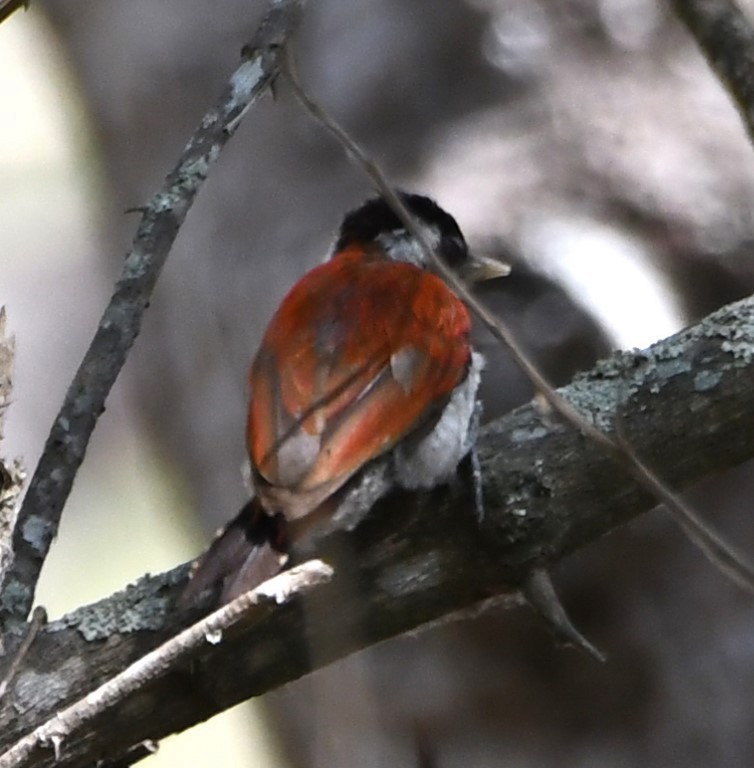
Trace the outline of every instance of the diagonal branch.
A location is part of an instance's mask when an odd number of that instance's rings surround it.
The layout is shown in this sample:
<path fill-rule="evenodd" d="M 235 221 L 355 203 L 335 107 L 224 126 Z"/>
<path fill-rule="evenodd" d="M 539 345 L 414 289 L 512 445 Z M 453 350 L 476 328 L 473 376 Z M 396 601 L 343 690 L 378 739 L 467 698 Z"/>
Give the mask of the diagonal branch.
<path fill-rule="evenodd" d="M 322 540 L 317 553 L 335 568 L 333 583 L 313 591 L 314 615 L 327 616 L 329 621 L 308 626 L 297 602 L 274 609 L 266 619 L 207 649 L 191 668 L 179 667 L 131 696 L 113 710 L 90 721 L 71 739 L 62 741 L 57 764 L 52 749 L 37 750 L 34 759 L 18 765 L 82 766 L 121 755 L 135 743 L 158 740 L 204 719 L 244 699 L 278 687 L 316 668 L 371 644 L 474 607 L 487 600 L 505 601 L 532 568 L 548 566 L 653 506 L 652 497 L 596 445 L 565 424 L 548 422 L 533 406 L 523 407 L 488 426 L 480 436 L 486 515 L 481 527 L 473 517 L 468 490 L 459 486 L 426 494 L 399 494 L 385 499 L 356 531 Z M 754 430 L 743 428 L 754 416 L 754 297 L 719 310 L 700 324 L 642 351 L 618 353 L 559 392 L 609 434 L 614 434 L 615 412 L 621 402 L 621 429 L 639 454 L 673 485 L 683 488 L 705 476 L 754 457 Z M 0 752 L 151 650 L 174 632 L 170 605 L 183 585 L 184 569 L 143 580 L 123 593 L 78 611 L 42 629 L 0 705 Z M 358 601 L 343 605 L 342 594 L 358 594 Z M 309 648 L 327 649 L 313 660 Z"/>
<path fill-rule="evenodd" d="M 268 13 L 251 41 L 244 49 L 241 64 L 232 75 L 218 104 L 206 114 L 162 187 L 142 210 L 142 217 L 114 293 L 99 323 L 96 333 L 70 386 L 60 411 L 54 423 L 19 514 L 13 537 L 14 561 L 0 586 L 0 621 L 7 628 L 26 619 L 31 608 L 40 571 L 57 531 L 64 506 L 98 418 L 104 410 L 106 399 L 140 330 L 142 318 L 164 263 L 198 191 L 245 112 L 266 92 L 279 70 L 281 47 L 297 26 L 304 0 L 272 0 Z"/>
<path fill-rule="evenodd" d="M 675 12 L 693 36 L 712 69 L 733 98 L 751 139 L 754 140 L 754 29 L 749 19 L 734 0 L 670 0 Z"/>
<path fill-rule="evenodd" d="M 16 11 L 23 7 L 26 11 L 30 4 L 30 0 L 0 0 L 0 23 L 1 23 Z"/>
<path fill-rule="evenodd" d="M 12 561 L 12 536 L 18 508 L 18 502 L 23 488 L 24 472 L 20 461 L 8 461 L 0 454 L 0 582 Z M 0 306 L 0 444 L 2 443 L 5 417 L 12 398 L 12 387 L 15 350 L 15 339 L 6 333 L 6 314 L 4 306 Z M 0 636 L 0 655 L 3 651 L 2 639 Z"/>
<path fill-rule="evenodd" d="M 0 768 L 14 768 L 25 764 L 39 750 L 52 748 L 57 758 L 64 742 L 71 739 L 97 717 L 120 704 L 182 662 L 188 661 L 207 643 L 213 645 L 222 642 L 224 634 L 243 623 L 260 621 L 269 614 L 270 606 L 287 604 L 292 599 L 303 595 L 315 587 L 328 581 L 332 576 L 332 569 L 321 561 L 313 560 L 286 571 L 250 592 L 246 593 L 174 636 L 87 695 L 64 710 L 60 711 L 0 756 Z"/>

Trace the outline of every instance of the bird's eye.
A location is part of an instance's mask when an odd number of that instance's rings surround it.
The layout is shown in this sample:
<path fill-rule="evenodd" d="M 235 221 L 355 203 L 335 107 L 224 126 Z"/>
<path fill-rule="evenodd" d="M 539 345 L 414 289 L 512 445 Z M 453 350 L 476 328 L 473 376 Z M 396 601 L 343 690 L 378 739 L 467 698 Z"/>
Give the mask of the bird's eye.
<path fill-rule="evenodd" d="M 466 243 L 462 238 L 455 236 L 447 236 L 442 238 L 441 247 L 441 255 L 446 264 L 452 269 L 456 270 L 463 266 L 468 256 L 468 251 Z"/>

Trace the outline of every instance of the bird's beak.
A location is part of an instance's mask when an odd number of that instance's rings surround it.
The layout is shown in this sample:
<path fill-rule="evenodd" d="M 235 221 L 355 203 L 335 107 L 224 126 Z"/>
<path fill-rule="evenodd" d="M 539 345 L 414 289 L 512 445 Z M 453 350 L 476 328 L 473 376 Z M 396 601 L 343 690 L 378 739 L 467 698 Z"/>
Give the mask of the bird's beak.
<path fill-rule="evenodd" d="M 507 276 L 511 270 L 510 265 L 492 258 L 475 255 L 470 255 L 468 261 L 460 270 L 460 276 L 470 284 L 476 283 Z"/>

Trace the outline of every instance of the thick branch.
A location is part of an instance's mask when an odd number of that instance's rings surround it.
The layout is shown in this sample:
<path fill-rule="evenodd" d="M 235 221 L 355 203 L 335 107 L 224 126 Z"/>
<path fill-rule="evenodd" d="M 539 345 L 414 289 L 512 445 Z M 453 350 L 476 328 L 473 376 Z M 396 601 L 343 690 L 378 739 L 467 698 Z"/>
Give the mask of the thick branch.
<path fill-rule="evenodd" d="M 130 745 L 178 731 L 250 696 L 261 694 L 360 648 L 470 608 L 489 598 L 506 598 L 532 567 L 550 564 L 651 507 L 653 502 L 611 458 L 573 429 L 549 421 L 529 405 L 488 426 L 480 440 L 487 514 L 483 525 L 477 526 L 466 491 L 460 487 L 427 494 L 399 494 L 384 500 L 356 531 L 323 541 L 317 553 L 335 566 L 335 580 L 311 596 L 308 615 L 328 617 L 325 622 L 306 622 L 298 604 L 282 606 L 260 622 L 205 648 L 192 666 L 174 670 L 93 721 L 60 747 L 60 765 L 83 765 L 122 754 Z M 754 431 L 746 427 L 754 417 L 754 298 L 721 309 L 702 323 L 642 352 L 619 353 L 561 391 L 570 401 L 597 424 L 611 433 L 616 411 L 621 413 L 622 430 L 637 452 L 674 486 L 685 487 L 713 472 L 736 465 L 754 455 Z M 186 570 L 179 570 L 142 581 L 137 586 L 48 626 L 38 637 L 0 708 L 0 750 L 5 750 L 25 734 L 144 654 L 176 630 L 165 622 Z M 27 765 L 54 765 L 54 751 L 41 749 Z"/>
<path fill-rule="evenodd" d="M 671 0 L 675 12 L 688 28 L 719 79 L 729 92 L 740 112 L 750 136 L 754 141 L 754 31 L 749 20 L 734 0 Z"/>
<path fill-rule="evenodd" d="M 253 590 L 242 595 L 168 640 L 156 649 L 138 660 L 90 693 L 56 715 L 0 756 L 0 768 L 9 768 L 27 764 L 37 751 L 51 748 L 57 753 L 62 743 L 71 740 L 99 715 L 118 706 L 170 670 L 192 657 L 206 643 L 215 644 L 221 642 L 225 634 L 244 622 L 249 623 L 258 621 L 268 613 L 270 605 L 281 605 L 323 583 L 332 577 L 332 569 L 320 561 L 314 560 L 281 573 Z"/>
<path fill-rule="evenodd" d="M 14 562 L 0 585 L 0 619 L 7 628 L 10 623 L 23 621 L 30 611 L 41 567 L 57 532 L 63 508 L 108 394 L 140 329 L 142 318 L 159 275 L 174 241 L 200 187 L 245 112 L 266 91 L 279 69 L 280 49 L 297 24 L 303 0 L 273 0 L 270 10 L 251 43 L 244 48 L 242 63 L 233 74 L 217 106 L 206 114 L 161 189 L 145 207 L 129 254 L 111 300 L 102 317 L 93 340 L 68 390 L 62 407 L 55 421 L 20 511 L 13 539 Z"/>

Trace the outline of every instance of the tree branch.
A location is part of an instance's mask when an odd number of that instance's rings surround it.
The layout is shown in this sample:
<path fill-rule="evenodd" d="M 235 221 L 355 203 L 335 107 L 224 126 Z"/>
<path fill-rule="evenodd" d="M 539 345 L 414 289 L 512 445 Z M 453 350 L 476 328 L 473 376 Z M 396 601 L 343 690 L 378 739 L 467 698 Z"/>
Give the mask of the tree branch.
<path fill-rule="evenodd" d="M 99 323 L 96 333 L 68 390 L 62 407 L 54 423 L 20 511 L 13 538 L 14 561 L 0 585 L 0 624 L 7 630 L 25 620 L 31 608 L 41 568 L 58 529 L 63 508 L 108 394 L 140 329 L 143 314 L 170 249 L 201 185 L 246 111 L 267 89 L 280 69 L 280 49 L 298 24 L 304 0 L 272 0 L 269 11 L 250 44 L 244 47 L 242 63 L 232 75 L 217 106 L 206 114 L 161 189 L 142 210 L 142 218 L 113 295 Z"/>
<path fill-rule="evenodd" d="M 12 539 L 25 473 L 20 460 L 8 460 L 0 454 L 0 583 L 13 562 Z M 0 444 L 4 436 L 4 422 L 7 411 L 12 399 L 12 387 L 15 350 L 14 337 L 6 334 L 6 312 L 4 306 L 0 306 Z M 0 635 L 0 656 L 3 652 L 4 646 L 2 635 Z"/>
<path fill-rule="evenodd" d="M 61 743 L 58 763 L 51 748 L 18 765 L 84 765 L 123 754 L 131 745 L 147 740 L 156 741 L 245 699 L 263 693 L 363 647 L 492 600 L 506 600 L 533 567 L 547 566 L 653 506 L 652 498 L 600 448 L 574 430 L 526 406 L 487 426 L 480 438 L 487 515 L 480 527 L 475 521 L 467 489 L 460 486 L 422 494 L 396 494 L 384 500 L 354 533 L 333 535 L 320 543 L 317 553 L 335 567 L 334 582 L 310 595 L 314 615 L 327 615 L 327 621 L 307 624 L 298 601 L 275 609 L 265 619 L 205 649 L 191 667 L 174 669 L 82 728 L 75 737 Z M 643 351 L 618 353 L 560 392 L 599 426 L 612 435 L 618 408 L 621 428 L 639 455 L 672 485 L 683 488 L 709 474 L 736 465 L 754 455 L 754 430 L 740 428 L 754 417 L 754 297 L 719 310 L 700 324 Z M 17 740 L 157 646 L 177 629 L 170 607 L 186 576 L 184 568 L 144 580 L 125 591 L 43 628 L 0 706 L 0 750 L 8 750 Z M 358 601 L 344 601 L 343 594 L 358 594 Z"/>
<path fill-rule="evenodd" d="M 326 583 L 332 577 L 332 569 L 320 561 L 314 560 L 284 572 L 226 605 L 174 636 L 84 697 L 55 715 L 17 743 L 0 757 L 0 768 L 10 768 L 25 765 L 37 750 L 52 748 L 57 758 L 62 744 L 71 739 L 92 721 L 127 699 L 177 665 L 191 660 L 206 643 L 213 645 L 222 642 L 225 633 L 244 622 L 258 622 L 269 612 L 269 605 L 281 605 L 321 584 Z"/>
<path fill-rule="evenodd" d="M 734 0 L 670 0 L 675 12 L 693 36 L 714 72 L 733 98 L 751 138 L 754 142 L 754 31 L 749 20 Z"/>
<path fill-rule="evenodd" d="M 30 4 L 30 0 L 0 0 L 0 24 L 13 13 L 21 8 L 27 10 Z"/>

